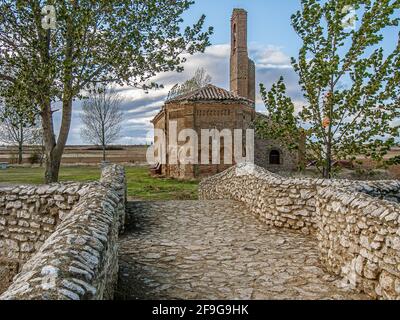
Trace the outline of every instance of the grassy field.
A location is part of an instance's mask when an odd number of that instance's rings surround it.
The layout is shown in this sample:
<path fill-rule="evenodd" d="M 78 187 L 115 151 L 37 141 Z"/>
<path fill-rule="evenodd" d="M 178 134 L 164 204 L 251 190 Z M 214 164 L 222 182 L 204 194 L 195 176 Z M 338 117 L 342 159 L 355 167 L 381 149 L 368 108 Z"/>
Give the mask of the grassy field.
<path fill-rule="evenodd" d="M 148 168 L 144 167 L 126 167 L 128 195 L 131 199 L 144 200 L 186 200 L 197 199 L 198 182 L 194 181 L 180 181 L 172 179 L 161 179 L 150 177 Z M 19 168 L 10 168 L 0 172 L 0 184 L 39 184 L 43 183 L 44 170 L 41 168 Z M 63 167 L 60 172 L 60 181 L 72 181 L 81 182 L 98 180 L 100 176 L 100 169 L 96 167 L 84 166 L 77 166 L 75 167 Z"/>

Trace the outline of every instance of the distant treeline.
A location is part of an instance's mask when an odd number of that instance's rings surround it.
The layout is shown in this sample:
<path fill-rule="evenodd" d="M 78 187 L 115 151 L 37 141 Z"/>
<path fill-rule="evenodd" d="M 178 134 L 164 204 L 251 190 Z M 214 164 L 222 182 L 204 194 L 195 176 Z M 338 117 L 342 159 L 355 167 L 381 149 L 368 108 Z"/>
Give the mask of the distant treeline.
<path fill-rule="evenodd" d="M 102 150 L 101 146 L 80 145 L 69 145 L 71 146 L 66 146 L 65 150 L 72 150 L 77 149 L 82 150 L 95 151 Z M 144 145 L 122 145 L 108 146 L 106 150 L 115 151 L 119 151 L 129 149 L 140 148 L 144 148 L 148 146 Z M 0 150 L 14 150 L 19 147 L 15 146 L 1 146 L 0 144 Z M 27 152 L 31 149 L 37 148 L 39 146 L 27 145 L 23 147 L 27 150 Z"/>

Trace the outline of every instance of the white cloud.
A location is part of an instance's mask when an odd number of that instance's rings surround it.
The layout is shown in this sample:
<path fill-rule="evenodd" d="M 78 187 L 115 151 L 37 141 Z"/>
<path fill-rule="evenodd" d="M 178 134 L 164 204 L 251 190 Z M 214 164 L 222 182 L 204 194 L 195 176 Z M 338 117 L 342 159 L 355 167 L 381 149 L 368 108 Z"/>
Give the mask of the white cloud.
<path fill-rule="evenodd" d="M 272 45 L 264 46 L 257 44 L 255 44 L 250 47 L 250 54 L 256 62 L 259 67 L 269 68 L 286 69 L 292 69 L 291 61 L 290 57 L 283 52 L 281 47 L 274 46 Z"/>

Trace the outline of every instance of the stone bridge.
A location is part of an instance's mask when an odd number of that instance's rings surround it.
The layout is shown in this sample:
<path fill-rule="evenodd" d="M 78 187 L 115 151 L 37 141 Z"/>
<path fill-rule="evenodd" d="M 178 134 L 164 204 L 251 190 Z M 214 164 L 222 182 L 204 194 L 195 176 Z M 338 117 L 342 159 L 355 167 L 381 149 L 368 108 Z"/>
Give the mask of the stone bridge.
<path fill-rule="evenodd" d="M 209 201 L 132 202 L 128 206 L 127 226 L 125 233 L 120 239 L 120 254 L 119 259 L 120 269 L 118 289 L 116 293 L 116 299 L 352 299 L 366 299 L 367 297 L 352 290 L 339 278 L 326 273 L 319 262 L 317 241 L 312 237 L 293 231 L 275 229 L 262 223 L 239 202 L 228 200 Z"/>
<path fill-rule="evenodd" d="M 167 299 L 400 299 L 400 181 L 363 182 L 298 179 L 286 179 L 252 165 L 240 165 L 203 181 L 199 189 L 199 201 L 133 202 L 126 204 L 126 181 L 123 167 L 112 165 L 103 168 L 100 181 L 88 183 L 72 183 L 35 186 L 13 186 L 0 188 L 0 300 L 40 300 Z"/>

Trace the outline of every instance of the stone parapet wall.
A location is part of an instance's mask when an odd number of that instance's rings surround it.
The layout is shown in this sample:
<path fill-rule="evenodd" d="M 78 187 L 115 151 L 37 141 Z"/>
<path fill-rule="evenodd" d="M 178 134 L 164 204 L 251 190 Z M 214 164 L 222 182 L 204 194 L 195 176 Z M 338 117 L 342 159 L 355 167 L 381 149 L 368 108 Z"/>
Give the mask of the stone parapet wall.
<path fill-rule="evenodd" d="M 112 165 L 114 166 L 108 166 L 103 169 L 101 175 L 100 183 L 109 189 L 113 190 L 117 194 L 119 199 L 118 202 L 117 213 L 119 217 L 120 225 L 120 234 L 124 231 L 126 215 L 126 207 L 127 195 L 126 178 L 125 171 L 124 167 L 120 166 Z"/>
<path fill-rule="evenodd" d="M 324 186 L 325 180 L 295 179 L 286 179 L 278 175 L 272 173 L 260 167 L 251 165 L 240 165 L 233 167 L 222 173 L 202 181 L 200 185 L 200 198 L 216 200 L 221 199 L 231 199 L 244 202 L 251 211 L 267 224 L 276 227 L 282 227 L 291 229 L 301 231 L 305 234 L 315 234 L 317 230 L 315 209 L 316 203 L 317 185 Z"/>
<path fill-rule="evenodd" d="M 12 300 L 29 299 L 54 299 L 58 300 L 69 299 L 112 299 L 118 271 L 118 236 L 125 219 L 125 179 L 124 168 L 117 166 L 109 166 L 103 169 L 101 181 L 82 185 L 73 185 L 76 189 L 77 202 L 72 205 L 71 209 L 58 218 L 53 226 L 54 230 L 43 242 L 25 263 L 9 288 L 1 295 L 0 299 Z M 48 211 L 44 210 L 39 215 L 47 215 Z M 56 188 L 55 184 L 47 188 Z"/>
<path fill-rule="evenodd" d="M 320 259 L 329 272 L 339 275 L 344 277 L 350 286 L 354 286 L 374 298 L 395 299 L 400 299 L 400 207 L 398 203 L 380 199 L 367 195 L 373 190 L 367 189 L 363 193 L 360 187 L 343 189 L 333 188 L 319 188 L 317 200 L 318 230 L 317 235 L 319 242 Z M 383 193 L 398 183 L 394 183 L 390 186 L 383 184 Z M 375 189 L 373 193 L 382 196 L 379 190 Z"/>
<path fill-rule="evenodd" d="M 71 184 L 58 184 L 39 186 L 22 186 L 6 187 L 0 188 L 0 257 L 3 260 L 21 265 L 25 262 L 42 246 L 44 242 L 55 230 L 57 226 L 65 217 L 79 200 L 81 195 L 86 192 L 87 187 L 82 184 L 76 183 Z"/>
<path fill-rule="evenodd" d="M 231 199 L 243 202 L 253 213 L 270 226 L 296 230 L 318 238 L 321 261 L 330 272 L 344 277 L 348 284 L 368 294 L 372 297 L 390 299 L 400 298 L 400 255 L 399 206 L 400 182 L 396 181 L 365 182 L 341 180 L 303 179 L 287 179 L 269 172 L 257 166 L 243 164 L 232 168 L 220 174 L 205 180 L 200 184 L 199 193 L 200 198 L 212 200 L 223 199 Z"/>

